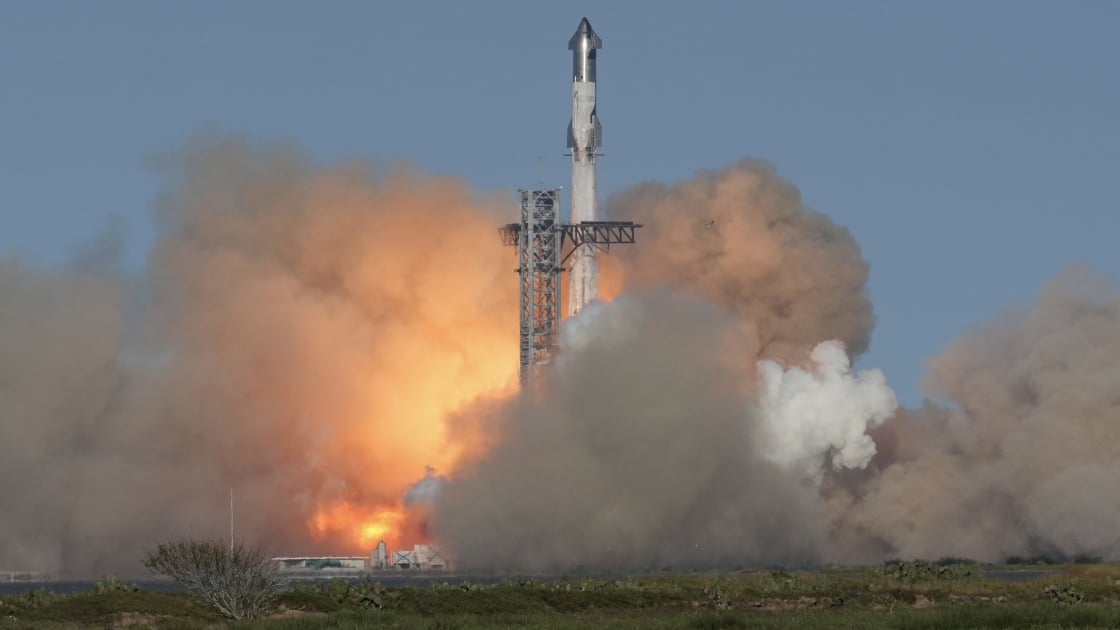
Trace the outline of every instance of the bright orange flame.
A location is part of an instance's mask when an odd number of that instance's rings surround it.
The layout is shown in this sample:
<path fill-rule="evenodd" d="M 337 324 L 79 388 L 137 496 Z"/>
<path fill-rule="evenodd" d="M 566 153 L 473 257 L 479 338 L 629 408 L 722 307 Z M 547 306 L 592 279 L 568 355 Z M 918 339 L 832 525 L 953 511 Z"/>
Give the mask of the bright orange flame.
<path fill-rule="evenodd" d="M 394 546 L 400 543 L 401 528 L 407 517 L 406 511 L 401 507 L 387 508 L 370 508 L 356 505 L 348 501 L 344 501 L 320 507 L 309 520 L 309 527 L 317 537 L 338 536 L 346 537 L 346 542 L 364 550 L 372 548 L 382 539 Z"/>
<path fill-rule="evenodd" d="M 343 170 L 300 181 L 293 194 L 260 195 L 264 200 L 284 199 L 278 210 L 258 213 L 267 228 L 244 227 L 245 233 L 264 235 L 258 247 L 273 247 L 296 278 L 315 287 L 308 295 L 284 281 L 262 283 L 265 296 L 279 290 L 289 308 L 279 320 L 283 325 L 286 353 L 280 380 L 267 381 L 280 398 L 276 405 L 286 415 L 323 425 L 297 429 L 310 436 L 315 475 L 309 477 L 306 529 L 321 550 L 365 552 L 382 537 L 392 546 L 427 542 L 425 508 L 403 505 L 403 497 L 431 466 L 444 474 L 486 451 L 493 429 L 480 419 L 456 415 L 481 399 L 512 394 L 517 388 L 517 277 L 510 271 L 517 255 L 496 242 L 494 230 L 510 213 L 505 200 L 479 204 L 464 183 L 447 178 L 415 178 L 406 171 L 387 173 L 384 179 L 366 180 L 355 171 Z M 259 318 L 244 318 L 246 335 L 259 328 Z M 260 311 L 255 300 L 234 312 Z M 432 248 L 429 239 L 438 233 L 440 246 Z"/>
<path fill-rule="evenodd" d="M 333 462 L 362 462 L 351 468 L 347 483 L 375 493 L 381 500 L 364 500 L 354 495 L 320 496 L 308 520 L 308 528 L 315 538 L 333 548 L 367 551 L 383 538 L 391 548 L 429 542 L 426 535 L 427 516 L 425 508 L 403 505 L 403 498 L 410 486 L 422 478 L 428 465 L 442 472 L 454 470 L 457 464 L 483 453 L 488 445 L 484 429 L 471 424 L 448 425 L 452 414 L 486 395 L 507 396 L 516 390 L 516 357 L 512 351 L 483 334 L 479 341 L 467 336 L 473 347 L 468 370 L 460 364 L 464 359 L 434 343 L 400 349 L 397 371 L 380 377 L 369 390 L 381 396 L 372 396 L 367 405 L 375 418 L 392 418 L 394 422 L 368 423 L 338 432 L 340 448 L 347 450 L 331 458 Z M 357 486 L 375 477 L 378 485 Z M 397 504 L 385 503 L 386 497 L 399 497 Z M 500 332 L 515 338 L 517 333 Z"/>

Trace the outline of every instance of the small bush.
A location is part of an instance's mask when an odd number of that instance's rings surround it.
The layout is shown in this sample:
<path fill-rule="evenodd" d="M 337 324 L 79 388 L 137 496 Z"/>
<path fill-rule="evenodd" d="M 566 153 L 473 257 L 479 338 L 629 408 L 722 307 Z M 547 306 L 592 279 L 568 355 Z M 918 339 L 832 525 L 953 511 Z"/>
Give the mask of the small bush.
<path fill-rule="evenodd" d="M 113 575 L 104 575 L 95 582 L 93 589 L 94 593 L 99 594 L 104 594 L 112 592 L 134 592 L 139 590 L 139 586 L 135 584 L 126 584 L 120 577 Z"/>
<path fill-rule="evenodd" d="M 891 577 L 903 582 L 924 582 L 942 580 L 951 580 L 971 576 L 973 571 L 966 566 L 956 564 L 940 565 L 922 560 L 900 561 L 895 560 L 885 563 L 882 569 L 884 575 Z"/>
<path fill-rule="evenodd" d="M 1085 595 L 1078 580 L 1074 579 L 1062 585 L 1053 584 L 1049 585 L 1044 589 L 1043 594 L 1054 603 L 1065 605 L 1076 605 L 1081 603 L 1084 599 Z"/>
<path fill-rule="evenodd" d="M 223 616 L 231 620 L 254 619 L 266 613 L 274 600 L 283 581 L 278 571 L 259 549 L 246 549 L 241 543 L 231 549 L 221 542 L 185 540 L 161 544 L 145 554 L 144 565 L 153 573 L 167 577 L 198 594 Z"/>
<path fill-rule="evenodd" d="M 26 591 L 17 601 L 25 607 L 30 608 L 46 608 L 63 597 L 63 596 L 47 588 L 43 587 Z"/>

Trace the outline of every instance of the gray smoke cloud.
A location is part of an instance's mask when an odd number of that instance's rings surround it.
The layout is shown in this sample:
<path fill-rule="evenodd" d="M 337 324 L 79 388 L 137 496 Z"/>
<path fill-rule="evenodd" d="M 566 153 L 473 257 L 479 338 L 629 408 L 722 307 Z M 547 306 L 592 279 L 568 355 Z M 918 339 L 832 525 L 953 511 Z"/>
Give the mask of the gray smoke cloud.
<path fill-rule="evenodd" d="M 436 471 L 433 467 L 429 466 L 425 470 L 425 475 L 408 489 L 405 493 L 403 499 L 405 505 L 410 505 L 416 503 L 432 503 L 437 499 L 440 493 L 442 486 L 446 479 Z"/>
<path fill-rule="evenodd" d="M 828 497 L 833 529 L 852 545 L 837 545 L 838 556 L 865 561 L 887 556 L 918 557 L 962 556 L 996 561 L 1011 555 L 1068 558 L 1080 555 L 1120 558 L 1120 498 L 1116 491 L 1120 478 L 1120 297 L 1114 280 L 1094 274 L 1082 267 L 1071 267 L 1046 284 L 1033 308 L 1009 314 L 962 336 L 929 362 L 925 384 L 930 394 L 945 402 L 902 413 L 876 437 L 883 448 L 877 474 L 850 484 L 838 484 Z"/>
<path fill-rule="evenodd" d="M 757 351 L 755 338 L 731 313 L 707 302 L 664 290 L 623 296 L 604 307 L 583 312 L 579 343 L 569 344 L 547 372 L 543 397 L 512 400 L 490 413 L 500 425 L 503 436 L 494 450 L 469 470 L 462 470 L 444 484 L 430 525 L 433 535 L 446 543 L 459 564 L 467 567 L 547 571 L 577 568 L 796 564 L 816 558 L 820 550 L 814 495 L 795 472 L 785 471 L 755 454 L 743 392 L 743 366 Z"/>
<path fill-rule="evenodd" d="M 40 567 L 46 562 L 55 565 L 79 544 L 83 521 L 100 521 L 111 516 L 94 504 L 88 519 L 75 519 L 69 503 L 83 500 L 77 489 L 86 486 L 84 471 L 73 463 L 83 461 L 92 441 L 99 439 L 103 417 L 116 404 L 115 392 L 123 385 L 119 351 L 122 341 L 126 297 L 124 287 L 110 277 L 89 273 L 56 274 L 28 268 L 16 260 L 0 258 L 0 431 L 0 567 Z M 103 472 L 110 474 L 117 465 L 107 460 Z M 65 501 L 53 501 L 44 497 L 65 497 Z M 48 460 L 58 465 L 43 466 Z"/>
<path fill-rule="evenodd" d="M 846 442 L 849 428 L 832 432 L 837 437 L 772 440 L 772 432 L 813 431 L 829 420 L 862 427 L 893 412 L 894 398 L 876 376 L 867 388 L 850 375 L 842 349 L 865 350 L 874 318 L 864 287 L 869 271 L 848 231 L 800 203 L 798 191 L 763 162 L 746 161 L 672 185 L 645 184 L 611 198 L 609 205 L 614 216 L 644 223 L 638 246 L 618 250 L 616 265 L 604 259 L 604 279 L 623 293 L 608 305 L 594 305 L 564 324 L 561 355 L 545 374 L 544 399 L 516 401 L 484 413 L 500 418 L 496 448 L 474 466 L 451 474 L 435 507 L 431 530 L 464 566 L 557 570 L 574 567 L 619 567 L 802 564 L 820 561 L 826 549 L 814 484 L 832 454 L 848 453 L 858 441 Z M 766 399 L 775 412 L 844 406 L 844 395 L 868 391 L 875 400 L 842 418 L 824 417 L 796 425 L 780 413 L 765 417 L 757 397 L 757 360 L 766 359 L 773 386 Z M 824 340 L 837 340 L 819 351 L 822 373 L 793 372 L 784 380 L 781 363 L 812 366 L 811 350 Z M 778 443 L 792 454 L 785 466 L 772 460 Z M 862 466 L 875 450 L 869 447 L 851 463 Z M 817 457 L 816 465 L 804 463 L 805 452 Z"/>

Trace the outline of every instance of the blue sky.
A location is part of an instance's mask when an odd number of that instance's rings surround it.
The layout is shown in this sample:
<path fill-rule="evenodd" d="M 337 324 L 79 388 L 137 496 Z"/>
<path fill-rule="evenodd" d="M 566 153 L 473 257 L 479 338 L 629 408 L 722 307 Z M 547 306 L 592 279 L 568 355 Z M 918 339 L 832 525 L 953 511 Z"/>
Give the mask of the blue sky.
<path fill-rule="evenodd" d="M 565 132 L 570 104 L 568 37 L 585 14 L 606 43 L 599 64 L 599 112 L 605 132 L 599 191 L 606 195 L 645 180 L 671 181 L 748 156 L 767 159 L 800 187 L 806 204 L 850 227 L 872 268 L 870 287 L 879 322 L 863 366 L 882 366 L 905 403 L 916 404 L 923 361 L 971 326 L 1031 300 L 1042 283 L 1066 264 L 1083 261 L 1102 273 L 1120 272 L 1120 84 L 1114 77 L 1120 53 L 1120 2 L 999 0 L 924 2 L 875 1 L 703 2 L 177 2 L 41 2 L 0 2 L 0 252 L 60 265 L 83 243 L 117 222 L 128 236 L 127 265 L 138 270 L 152 237 L 148 211 L 164 180 L 148 166 L 152 155 L 175 147 L 207 125 L 297 144 L 322 163 L 357 156 L 373 160 L 409 159 L 426 171 L 459 175 L 481 189 L 513 189 L 536 182 L 542 169 L 548 183 L 566 183 Z"/>

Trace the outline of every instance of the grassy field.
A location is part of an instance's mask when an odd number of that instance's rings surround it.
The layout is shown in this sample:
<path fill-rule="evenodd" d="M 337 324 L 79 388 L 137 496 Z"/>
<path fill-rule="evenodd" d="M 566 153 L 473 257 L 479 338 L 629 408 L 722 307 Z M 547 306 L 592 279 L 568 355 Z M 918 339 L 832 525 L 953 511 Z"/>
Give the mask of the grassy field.
<path fill-rule="evenodd" d="M 0 628 L 150 627 L 192 629 L 214 627 L 289 629 L 352 628 L 411 628 L 454 629 L 536 627 L 558 628 L 1120 628 L 1120 564 L 1055 565 L 1049 574 L 1019 581 L 983 577 L 984 572 L 1035 568 L 911 562 L 868 568 L 835 568 L 817 571 L 743 571 L 716 573 L 649 573 L 623 578 L 566 578 L 544 581 L 518 578 L 491 584 L 434 582 L 424 586 L 386 587 L 371 581 L 297 584 L 281 593 L 273 614 L 257 621 L 227 624 L 192 594 L 135 590 L 112 580 L 100 589 L 63 595 L 43 590 L 0 596 Z"/>

